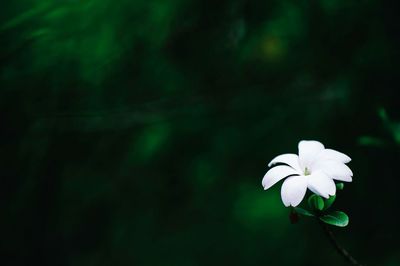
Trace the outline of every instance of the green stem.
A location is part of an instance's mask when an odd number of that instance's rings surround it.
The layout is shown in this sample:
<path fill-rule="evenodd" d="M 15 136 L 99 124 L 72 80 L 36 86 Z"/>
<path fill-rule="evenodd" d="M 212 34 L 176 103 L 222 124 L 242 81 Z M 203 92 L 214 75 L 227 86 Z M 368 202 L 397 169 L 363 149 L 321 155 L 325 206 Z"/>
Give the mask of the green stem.
<path fill-rule="evenodd" d="M 328 227 L 326 224 L 319 220 L 319 223 L 323 229 L 326 235 L 338 253 L 344 257 L 347 261 L 353 265 L 362 266 L 364 266 L 362 264 L 358 262 L 355 258 L 351 256 L 349 252 L 341 246 L 340 246 L 335 237 L 333 233 Z"/>

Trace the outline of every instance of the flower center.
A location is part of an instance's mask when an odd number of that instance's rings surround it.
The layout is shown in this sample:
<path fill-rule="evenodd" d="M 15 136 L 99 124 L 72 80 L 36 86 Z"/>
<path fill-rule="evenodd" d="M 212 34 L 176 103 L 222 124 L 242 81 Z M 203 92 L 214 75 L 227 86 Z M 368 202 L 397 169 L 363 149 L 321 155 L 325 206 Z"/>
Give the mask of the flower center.
<path fill-rule="evenodd" d="M 311 174 L 310 170 L 306 167 L 304 171 L 304 175 L 307 176 Z"/>

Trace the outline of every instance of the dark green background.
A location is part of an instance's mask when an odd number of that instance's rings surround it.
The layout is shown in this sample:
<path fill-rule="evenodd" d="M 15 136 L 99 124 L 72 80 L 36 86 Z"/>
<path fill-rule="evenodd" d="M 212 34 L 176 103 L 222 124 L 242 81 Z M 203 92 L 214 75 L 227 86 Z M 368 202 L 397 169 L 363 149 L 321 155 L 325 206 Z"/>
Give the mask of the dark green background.
<path fill-rule="evenodd" d="M 334 207 L 350 214 L 350 225 L 345 228 L 333 228 L 338 240 L 359 260 L 368 265 L 400 265 L 399 201 L 400 117 L 398 90 L 400 50 L 400 28 L 399 1 L 345 0 L 278 0 L 272 1 L 216 0 L 15 0 L 0 3 L 0 177 L 1 214 L 0 219 L 1 265 L 164 265 L 179 266 L 216 265 L 343 265 L 344 261 L 332 248 L 315 221 L 303 218 L 296 226 L 289 223 L 288 214 L 280 199 L 280 184 L 265 192 L 260 184 L 269 162 L 277 154 L 297 151 L 297 142 L 302 139 L 315 139 L 352 157 L 353 181 L 340 192 Z"/>

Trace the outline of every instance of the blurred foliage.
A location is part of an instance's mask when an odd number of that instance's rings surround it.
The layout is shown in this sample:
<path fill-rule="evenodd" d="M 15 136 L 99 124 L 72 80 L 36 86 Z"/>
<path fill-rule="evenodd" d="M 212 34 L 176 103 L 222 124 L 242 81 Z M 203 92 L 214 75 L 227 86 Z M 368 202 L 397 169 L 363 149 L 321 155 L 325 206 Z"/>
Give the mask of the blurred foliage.
<path fill-rule="evenodd" d="M 378 147 L 393 146 L 400 145 L 400 123 L 392 121 L 389 117 L 385 109 L 381 107 L 378 111 L 379 118 L 381 119 L 383 128 L 386 134 L 385 139 L 380 138 L 366 135 L 359 138 L 359 142 L 361 145 L 373 147 Z"/>
<path fill-rule="evenodd" d="M 320 265 L 338 265 L 344 262 L 334 252 L 316 225 L 305 220 L 292 226 L 288 218 L 289 212 L 280 201 L 279 186 L 265 193 L 260 182 L 270 159 L 277 154 L 296 151 L 300 139 L 316 139 L 351 156 L 355 182 L 345 186 L 334 205 L 350 214 L 351 221 L 347 227 L 337 232 L 339 240 L 358 259 L 368 265 L 398 265 L 400 261 L 396 212 L 398 204 L 397 189 L 400 180 L 394 167 L 399 161 L 399 132 L 398 69 L 400 38 L 399 2 L 394 0 L 339 0 L 283 0 L 265 1 L 223 0 L 219 1 L 181 0 L 86 0 L 17 0 L 3 2 L 0 11 L 0 115 L 2 123 L 0 152 L 2 184 L 0 190 L 2 217 L 0 221 L 2 265 Z"/>

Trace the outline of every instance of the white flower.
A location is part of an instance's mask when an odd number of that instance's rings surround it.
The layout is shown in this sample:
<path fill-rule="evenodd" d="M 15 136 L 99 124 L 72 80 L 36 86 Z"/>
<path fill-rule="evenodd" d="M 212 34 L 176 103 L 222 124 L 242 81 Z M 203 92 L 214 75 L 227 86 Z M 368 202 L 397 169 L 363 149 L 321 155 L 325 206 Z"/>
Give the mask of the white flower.
<path fill-rule="evenodd" d="M 279 165 L 272 168 L 266 173 L 262 181 L 262 184 L 265 190 L 284 178 L 288 177 L 283 183 L 281 190 L 282 201 L 286 207 L 291 206 L 295 207 L 300 204 L 306 194 L 307 188 L 316 194 L 326 198 L 336 193 L 336 186 L 333 180 L 337 180 L 351 182 L 353 174 L 350 168 L 344 164 L 351 161 L 350 157 L 337 151 L 330 149 L 325 149 L 323 144 L 317 141 L 308 141 L 302 140 L 298 145 L 299 155 L 293 154 L 283 154 L 276 157 L 267 165 L 270 167 L 278 163 L 286 165 Z"/>

